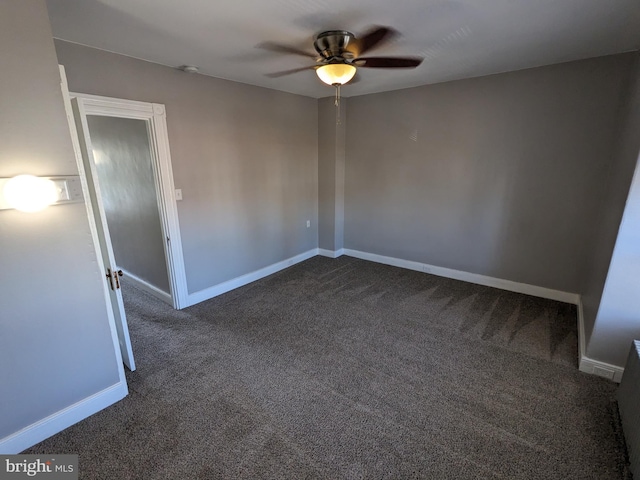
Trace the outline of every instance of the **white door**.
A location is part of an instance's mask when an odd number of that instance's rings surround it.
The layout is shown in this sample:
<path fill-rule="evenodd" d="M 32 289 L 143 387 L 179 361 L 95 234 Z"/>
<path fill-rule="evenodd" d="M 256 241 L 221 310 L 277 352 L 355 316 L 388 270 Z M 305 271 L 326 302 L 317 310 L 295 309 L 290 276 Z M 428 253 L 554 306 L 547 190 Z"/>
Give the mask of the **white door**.
<path fill-rule="evenodd" d="M 110 299 L 113 309 L 118 338 L 124 364 L 132 371 L 136 370 L 135 365 L 119 280 L 120 273 L 117 268 L 102 200 L 92 147 L 82 98 L 73 98 L 72 103 L 75 122 L 88 186 L 100 244 L 100 248 L 106 270 L 104 274 L 109 287 Z"/>

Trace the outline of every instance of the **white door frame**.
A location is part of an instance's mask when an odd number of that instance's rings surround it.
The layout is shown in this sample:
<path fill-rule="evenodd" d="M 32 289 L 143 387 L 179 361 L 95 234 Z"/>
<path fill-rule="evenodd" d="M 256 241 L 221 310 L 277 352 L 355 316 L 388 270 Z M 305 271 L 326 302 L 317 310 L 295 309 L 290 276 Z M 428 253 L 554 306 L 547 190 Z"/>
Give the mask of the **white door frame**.
<path fill-rule="evenodd" d="M 86 115 L 95 115 L 144 120 L 148 122 L 151 150 L 152 164 L 162 230 L 164 239 L 165 254 L 173 307 L 179 309 L 188 306 L 187 298 L 188 292 L 182 246 L 179 225 L 177 207 L 169 146 L 165 106 L 161 104 L 150 103 L 70 92 L 71 98 L 82 98 Z"/>

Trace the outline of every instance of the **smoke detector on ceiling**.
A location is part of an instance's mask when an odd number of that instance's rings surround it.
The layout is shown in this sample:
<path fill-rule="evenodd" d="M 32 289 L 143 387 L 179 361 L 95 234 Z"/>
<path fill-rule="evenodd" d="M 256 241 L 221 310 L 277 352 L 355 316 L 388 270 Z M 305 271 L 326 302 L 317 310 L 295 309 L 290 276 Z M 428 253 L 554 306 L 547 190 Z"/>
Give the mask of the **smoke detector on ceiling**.
<path fill-rule="evenodd" d="M 178 68 L 186 73 L 199 73 L 199 69 L 197 66 L 189 65 L 184 65 Z"/>

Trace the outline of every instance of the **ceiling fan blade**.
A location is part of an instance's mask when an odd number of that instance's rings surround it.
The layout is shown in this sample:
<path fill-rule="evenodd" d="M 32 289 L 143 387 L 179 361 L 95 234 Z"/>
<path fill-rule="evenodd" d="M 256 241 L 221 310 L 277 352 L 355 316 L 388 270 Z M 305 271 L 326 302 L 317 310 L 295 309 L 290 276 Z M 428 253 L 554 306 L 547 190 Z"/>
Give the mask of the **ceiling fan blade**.
<path fill-rule="evenodd" d="M 308 57 L 316 59 L 317 55 L 291 46 L 276 43 L 272 42 L 263 42 L 255 46 L 258 48 L 280 53 L 294 54 Z"/>
<path fill-rule="evenodd" d="M 288 75 L 300 72 L 302 71 L 315 69 L 317 68 L 316 64 L 311 66 L 303 67 L 294 69 L 277 72 L 266 74 L 267 77 L 273 78 L 277 78 Z"/>
<path fill-rule="evenodd" d="M 397 31 L 389 27 L 378 26 L 372 28 L 358 39 L 357 43 L 358 55 L 360 55 L 374 48 L 380 47 L 384 43 L 388 41 L 392 38 L 397 35 Z"/>
<path fill-rule="evenodd" d="M 414 68 L 418 66 L 422 63 L 423 59 L 419 57 L 369 57 L 365 58 L 359 58 L 352 63 L 358 67 L 373 68 Z"/>

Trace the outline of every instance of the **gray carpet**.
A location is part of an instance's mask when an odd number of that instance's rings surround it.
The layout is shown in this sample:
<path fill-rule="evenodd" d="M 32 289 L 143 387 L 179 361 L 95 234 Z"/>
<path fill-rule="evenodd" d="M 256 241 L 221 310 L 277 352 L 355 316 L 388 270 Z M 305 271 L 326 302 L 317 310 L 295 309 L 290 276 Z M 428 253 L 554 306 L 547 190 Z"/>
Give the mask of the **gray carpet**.
<path fill-rule="evenodd" d="M 27 453 L 79 453 L 81 478 L 128 479 L 255 478 L 328 479 L 481 479 L 630 479 L 614 396 L 616 384 L 577 372 L 576 310 L 574 306 L 349 258 L 330 259 L 317 257 L 227 294 L 178 312 L 126 284 L 124 293 L 138 371 L 126 374 L 131 394 L 126 399 L 30 449 Z"/>

